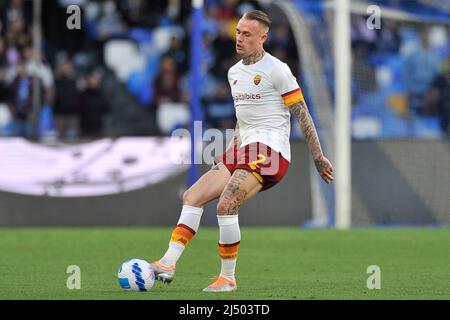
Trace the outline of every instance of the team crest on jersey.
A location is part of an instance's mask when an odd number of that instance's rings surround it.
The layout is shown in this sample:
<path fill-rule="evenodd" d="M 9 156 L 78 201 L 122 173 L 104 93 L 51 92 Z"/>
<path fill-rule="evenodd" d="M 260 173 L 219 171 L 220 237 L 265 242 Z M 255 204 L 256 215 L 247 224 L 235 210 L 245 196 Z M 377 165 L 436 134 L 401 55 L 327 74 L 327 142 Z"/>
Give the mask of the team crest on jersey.
<path fill-rule="evenodd" d="M 261 81 L 262 77 L 258 74 L 254 76 L 253 80 L 255 85 L 258 85 Z"/>
<path fill-rule="evenodd" d="M 234 80 L 232 84 L 235 85 L 236 85 L 237 81 L 238 80 Z"/>

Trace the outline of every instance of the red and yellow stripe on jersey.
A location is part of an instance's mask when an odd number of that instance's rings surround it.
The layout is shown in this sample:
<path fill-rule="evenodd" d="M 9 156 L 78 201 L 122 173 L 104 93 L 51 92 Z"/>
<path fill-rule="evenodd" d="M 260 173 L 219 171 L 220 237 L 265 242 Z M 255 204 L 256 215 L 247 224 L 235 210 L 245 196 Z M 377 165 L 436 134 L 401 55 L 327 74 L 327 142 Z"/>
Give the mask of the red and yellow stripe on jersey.
<path fill-rule="evenodd" d="M 196 233 L 194 230 L 187 226 L 183 224 L 178 224 L 174 230 L 173 231 L 171 237 L 170 242 L 174 242 L 184 245 L 182 246 L 187 246 L 187 244 L 191 241 L 193 237 Z"/>
<path fill-rule="evenodd" d="M 219 255 L 222 259 L 226 259 L 230 260 L 237 259 L 238 251 L 238 249 L 240 242 L 235 242 L 237 243 L 229 244 L 223 244 L 219 243 Z"/>
<path fill-rule="evenodd" d="M 281 96 L 285 105 L 288 106 L 288 107 L 300 102 L 304 100 L 304 98 L 302 92 L 300 88 L 298 88 L 281 95 Z"/>

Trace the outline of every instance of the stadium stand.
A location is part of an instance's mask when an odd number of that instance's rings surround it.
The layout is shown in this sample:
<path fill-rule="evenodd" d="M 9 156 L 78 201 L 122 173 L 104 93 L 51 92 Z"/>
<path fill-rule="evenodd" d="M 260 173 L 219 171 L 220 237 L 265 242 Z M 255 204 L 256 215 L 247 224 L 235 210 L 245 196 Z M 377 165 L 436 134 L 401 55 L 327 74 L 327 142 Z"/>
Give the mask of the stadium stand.
<path fill-rule="evenodd" d="M 94 71 L 101 76 L 101 93 L 108 105 L 107 112 L 102 116 L 104 125 L 101 134 L 114 136 L 127 135 L 167 135 L 175 128 L 187 125 L 189 118 L 188 100 L 189 96 L 189 44 L 189 36 L 185 31 L 189 23 L 190 5 L 183 1 L 176 2 L 156 1 L 150 9 L 146 1 L 108 1 L 78 1 L 83 13 L 83 25 L 80 31 L 57 30 L 55 26 L 66 18 L 65 1 L 49 1 L 44 4 L 43 17 L 43 28 L 44 32 L 41 64 L 49 71 L 51 80 L 46 82 L 39 119 L 39 136 L 56 134 L 61 139 L 89 137 L 80 128 L 81 106 L 73 108 L 76 118 L 68 128 L 57 132 L 59 121 L 55 121 L 59 112 L 55 105 L 55 97 L 66 97 L 63 91 L 58 94 L 59 87 L 53 83 L 58 76 L 58 65 L 64 62 L 73 65 L 74 72 L 71 86 L 78 95 L 85 91 L 88 75 Z M 257 2 L 231 1 L 206 1 L 205 20 L 203 34 L 204 55 L 203 78 L 201 86 L 204 115 L 209 127 L 229 128 L 235 121 L 231 97 L 225 93 L 226 70 L 237 61 L 233 48 L 234 24 L 242 12 L 252 7 L 259 8 Z M 7 13 L 2 20 L 2 36 L 0 43 L 2 98 L 0 133 L 5 136 L 20 135 L 32 138 L 30 131 L 19 134 L 13 130 L 17 120 L 8 112 L 14 104 L 9 93 L 13 79 L 10 73 L 15 73 L 21 60 L 32 61 L 25 56 L 25 51 L 32 46 L 30 18 L 23 24 L 24 16 L 29 17 L 31 13 L 30 2 L 17 0 L 2 4 L 5 12 L 17 12 L 16 16 Z M 273 44 L 274 53 L 287 58 L 295 71 L 298 63 L 296 53 L 282 44 L 292 43 L 288 26 L 284 23 L 275 28 Z M 31 128 L 32 116 L 27 116 L 25 123 Z M 6 19 L 18 20 L 17 27 Z M 22 33 L 27 37 L 23 41 Z"/>
<path fill-rule="evenodd" d="M 151 7 L 147 1 L 77 1 L 83 11 L 83 25 L 81 30 L 67 30 L 55 27 L 67 18 L 66 1 L 45 1 L 43 11 L 43 31 L 41 59 L 36 65 L 32 58 L 32 10 L 30 1 L 14 0 L 2 2 L 0 49 L 0 136 L 20 135 L 30 137 L 33 125 L 38 128 L 37 137 L 56 135 L 63 139 L 90 137 L 80 126 L 82 106 L 74 107 L 75 119 L 66 131 L 57 119 L 56 99 L 59 95 L 58 66 L 63 59 L 74 67 L 75 94 L 82 94 L 87 88 L 87 78 L 94 73 L 100 76 L 101 84 L 99 89 L 108 107 L 97 110 L 102 126 L 100 135 L 115 136 L 126 135 L 168 135 L 173 129 L 187 125 L 189 117 L 189 18 L 191 9 L 189 1 L 153 1 Z M 394 15 L 383 19 L 383 28 L 370 31 L 365 24 L 367 14 L 352 12 L 352 45 L 353 59 L 352 90 L 353 102 L 352 117 L 354 138 L 430 138 L 449 133 L 448 77 L 450 61 L 449 18 L 448 9 L 440 1 L 407 1 L 378 0 L 371 2 L 393 11 Z M 203 54 L 201 91 L 204 117 L 208 126 L 223 129 L 234 126 L 233 101 L 226 93 L 226 70 L 239 59 L 233 51 L 234 25 L 241 14 L 250 8 L 260 8 L 258 1 L 230 1 L 206 0 L 205 4 L 203 32 Z M 275 19 L 267 47 L 269 51 L 286 61 L 301 81 L 303 76 L 292 35 L 286 19 Z M 331 24 L 327 1 L 299 1 L 293 1 L 308 15 L 307 24 L 310 28 L 325 28 Z M 314 34 L 313 40 L 322 61 L 330 93 L 334 91 L 333 60 L 330 33 Z M 31 103 L 32 91 L 18 103 L 17 90 L 29 84 L 35 74 L 40 79 L 42 95 L 39 116 L 32 116 Z M 395 12 L 406 13 L 412 19 L 397 19 Z M 294 125 L 293 138 L 300 138 L 298 128 Z M 23 77 L 15 77 L 24 62 Z"/>

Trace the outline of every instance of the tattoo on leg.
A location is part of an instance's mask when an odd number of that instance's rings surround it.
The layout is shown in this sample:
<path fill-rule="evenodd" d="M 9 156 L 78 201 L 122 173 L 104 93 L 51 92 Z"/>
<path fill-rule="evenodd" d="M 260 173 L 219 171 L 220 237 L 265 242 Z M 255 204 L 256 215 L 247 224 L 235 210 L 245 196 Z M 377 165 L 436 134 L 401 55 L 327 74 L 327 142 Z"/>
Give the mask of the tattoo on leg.
<path fill-rule="evenodd" d="M 247 193 L 246 191 L 240 188 L 241 183 L 246 179 L 249 174 L 249 172 L 245 170 L 236 170 L 233 175 L 227 187 L 224 191 L 222 195 L 221 200 L 226 204 L 227 210 L 226 215 L 232 215 L 237 214 L 240 207 L 243 203 Z"/>

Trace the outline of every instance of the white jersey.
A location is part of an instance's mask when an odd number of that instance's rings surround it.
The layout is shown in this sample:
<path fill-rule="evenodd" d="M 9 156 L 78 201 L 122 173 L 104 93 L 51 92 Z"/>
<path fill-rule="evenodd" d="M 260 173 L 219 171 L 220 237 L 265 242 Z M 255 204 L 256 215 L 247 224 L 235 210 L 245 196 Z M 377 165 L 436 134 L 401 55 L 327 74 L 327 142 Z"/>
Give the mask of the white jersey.
<path fill-rule="evenodd" d="M 266 144 L 274 150 L 281 153 L 286 160 L 290 161 L 291 157 L 290 146 L 290 114 L 288 107 L 303 100 L 303 96 L 299 86 L 289 67 L 283 62 L 266 52 L 261 60 L 251 65 L 244 65 L 241 60 L 229 69 L 228 79 L 233 97 L 242 142 L 241 147 L 251 143 L 258 142 Z"/>

